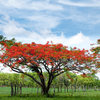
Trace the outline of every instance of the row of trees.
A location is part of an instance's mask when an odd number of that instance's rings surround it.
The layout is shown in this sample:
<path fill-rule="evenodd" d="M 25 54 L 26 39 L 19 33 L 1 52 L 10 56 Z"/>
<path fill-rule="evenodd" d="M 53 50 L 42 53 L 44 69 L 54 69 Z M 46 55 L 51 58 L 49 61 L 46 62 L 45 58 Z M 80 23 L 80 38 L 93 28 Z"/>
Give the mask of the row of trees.
<path fill-rule="evenodd" d="M 73 79 L 68 79 L 70 78 L 66 77 L 66 74 L 61 75 L 54 79 L 53 83 L 51 84 L 57 87 L 60 87 L 60 85 L 63 85 L 67 87 L 71 85 L 75 86 L 74 85 L 81 87 L 84 86 L 88 86 L 92 88 L 94 86 L 100 87 L 100 80 L 98 78 L 92 77 L 85 77 L 85 78 L 80 75 L 78 75 L 70 73 L 70 75 L 72 78 Z M 12 74 L 4 73 L 0 73 L 0 86 L 11 86 L 11 84 L 16 85 L 17 85 L 21 84 L 23 88 L 24 87 L 37 87 L 37 84 L 36 83 L 32 81 L 33 80 L 25 75 L 24 77 L 23 74 L 14 74 L 16 73 Z M 34 77 L 38 79 L 38 77 L 35 73 L 34 76 Z M 45 74 L 46 76 L 46 73 Z"/>
<path fill-rule="evenodd" d="M 0 56 L 0 61 L 5 67 L 10 67 L 11 69 L 12 70 L 18 73 L 21 73 L 29 77 L 41 87 L 44 95 L 48 95 L 49 90 L 52 83 L 56 78 L 58 76 L 66 72 L 68 77 L 70 77 L 70 76 L 68 72 L 75 72 L 83 73 L 84 78 L 90 74 L 92 74 L 92 75 L 96 73 L 99 67 L 99 63 L 100 64 L 96 59 L 98 57 L 99 57 L 97 53 L 93 52 L 92 54 L 87 50 L 83 49 L 81 50 L 75 47 L 73 48 L 67 48 L 69 47 L 62 45 L 64 44 L 55 44 L 47 42 L 46 44 L 39 44 L 32 42 L 33 43 L 28 43 L 22 44 L 24 43 L 17 42 L 13 39 L 11 40 L 7 40 L 2 36 L 1 35 L 0 48 L 1 53 Z M 48 73 L 46 78 L 44 72 Z M 38 78 L 35 77 L 34 74 L 37 74 Z M 32 75 L 29 72 L 33 73 Z"/>
<path fill-rule="evenodd" d="M 11 84 L 16 85 L 20 85 L 20 84 L 24 87 L 30 87 L 28 86 L 36 87 L 36 83 L 31 80 L 32 79 L 26 76 L 23 76 L 23 74 L 19 74 L 13 73 L 9 74 L 11 73 L 0 73 L 0 84 L 1 88 L 3 86 L 11 86 Z M 35 76 L 35 75 L 34 74 L 34 76 Z M 37 76 L 36 75 L 36 77 L 37 77 Z"/>

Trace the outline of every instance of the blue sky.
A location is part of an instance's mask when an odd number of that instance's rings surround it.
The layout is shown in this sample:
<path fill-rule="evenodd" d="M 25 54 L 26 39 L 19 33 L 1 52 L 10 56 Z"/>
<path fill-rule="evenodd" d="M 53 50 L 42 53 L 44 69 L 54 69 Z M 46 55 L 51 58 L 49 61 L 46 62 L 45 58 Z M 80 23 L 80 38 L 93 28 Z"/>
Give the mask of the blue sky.
<path fill-rule="evenodd" d="M 0 34 L 2 34 L 8 38 L 8 39 L 15 38 L 16 38 L 17 41 L 20 41 L 24 43 L 26 42 L 30 43 L 31 42 L 41 43 L 45 43 L 48 41 L 52 41 L 55 43 L 63 43 L 64 45 L 71 46 L 76 46 L 79 48 L 91 49 L 89 48 L 91 47 L 90 44 L 92 43 L 96 43 L 97 39 L 100 39 L 100 0 L 0 0 Z M 4 72 L 8 71 L 10 69 L 6 70 L 5 68 Z M 100 76 L 100 74 L 97 75 Z"/>
<path fill-rule="evenodd" d="M 33 42 L 31 41 L 38 43 L 46 43 L 46 41 L 52 41 L 55 43 L 62 43 L 65 45 L 72 46 L 76 46 L 79 48 L 84 48 L 89 49 L 91 43 L 96 43 L 97 39 L 99 39 L 100 37 L 100 0 L 0 0 L 0 34 L 2 34 L 8 38 L 8 39 L 15 38 L 19 41 L 26 42 Z"/>

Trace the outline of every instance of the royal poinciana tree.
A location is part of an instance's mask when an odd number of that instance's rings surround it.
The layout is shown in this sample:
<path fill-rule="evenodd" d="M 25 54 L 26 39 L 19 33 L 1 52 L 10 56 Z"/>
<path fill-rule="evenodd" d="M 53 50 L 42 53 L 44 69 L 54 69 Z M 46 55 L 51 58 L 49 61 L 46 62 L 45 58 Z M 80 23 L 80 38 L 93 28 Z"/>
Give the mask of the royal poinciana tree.
<path fill-rule="evenodd" d="M 0 41 L 1 47 L 1 52 L 3 53 L 0 53 L 0 61 L 5 67 L 9 67 L 14 71 L 18 73 L 22 73 L 28 76 L 34 80 L 37 84 L 41 86 L 43 93 L 44 94 L 48 94 L 51 84 L 54 78 L 65 72 L 72 71 L 80 72 L 85 73 L 82 75 L 86 75 L 86 73 L 93 73 L 95 72 L 93 68 L 95 67 L 94 64 L 95 60 L 94 59 L 95 54 L 91 54 L 86 50 L 82 49 L 84 50 L 77 49 L 76 47 L 69 49 L 67 48 L 69 47 L 64 46 L 61 44 L 45 43 L 47 44 L 37 44 L 33 42 L 34 43 L 27 44 L 29 43 L 25 44 L 9 41 L 11 40 Z M 35 78 L 35 77 L 31 75 L 33 74 L 29 74 L 30 71 L 37 74 L 39 78 L 39 80 Z M 44 76 L 44 72 L 47 72 L 48 74 L 47 78 Z M 46 79 L 44 78 L 48 79 L 48 83 Z M 68 74 L 67 75 L 68 77 Z"/>
<path fill-rule="evenodd" d="M 91 44 L 93 47 L 91 49 L 92 52 L 96 54 L 98 55 L 96 55 L 96 59 L 97 67 L 99 67 L 100 69 L 100 39 L 98 39 L 97 42 L 97 44 Z M 100 73 L 100 70 L 99 71 Z"/>

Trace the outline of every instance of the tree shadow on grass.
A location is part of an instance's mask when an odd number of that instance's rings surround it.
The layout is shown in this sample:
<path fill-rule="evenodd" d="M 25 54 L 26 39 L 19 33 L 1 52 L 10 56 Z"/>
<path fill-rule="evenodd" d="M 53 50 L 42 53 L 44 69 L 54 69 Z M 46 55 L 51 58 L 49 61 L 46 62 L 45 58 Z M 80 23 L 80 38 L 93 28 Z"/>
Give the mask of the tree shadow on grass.
<path fill-rule="evenodd" d="M 49 100 L 49 99 L 52 100 L 100 100 L 100 96 L 74 96 L 70 94 L 70 95 L 63 94 L 65 95 L 58 94 L 54 95 L 55 94 L 50 94 L 48 97 L 40 94 L 36 95 L 38 94 L 22 94 L 24 95 L 10 96 L 4 96 L 0 97 L 0 100 Z M 6 99 L 4 99 L 5 97 Z M 4 97 L 4 98 L 3 99 L 3 97 Z M 9 99 L 7 99 L 7 98 L 8 98 Z"/>
<path fill-rule="evenodd" d="M 49 96 L 38 94 L 40 95 L 32 94 L 24 94 L 24 95 L 10 96 L 5 96 L 9 98 L 12 97 L 16 97 L 21 98 L 19 97 L 24 98 L 28 97 L 39 98 L 59 98 L 57 99 L 65 98 L 84 98 L 84 99 L 85 100 L 85 98 L 95 98 L 99 98 L 98 100 L 100 99 L 100 97 L 100 96 L 80 96 L 66 95 L 56 95 L 50 94 Z M 80 99 L 82 100 L 84 100 L 82 99 Z"/>

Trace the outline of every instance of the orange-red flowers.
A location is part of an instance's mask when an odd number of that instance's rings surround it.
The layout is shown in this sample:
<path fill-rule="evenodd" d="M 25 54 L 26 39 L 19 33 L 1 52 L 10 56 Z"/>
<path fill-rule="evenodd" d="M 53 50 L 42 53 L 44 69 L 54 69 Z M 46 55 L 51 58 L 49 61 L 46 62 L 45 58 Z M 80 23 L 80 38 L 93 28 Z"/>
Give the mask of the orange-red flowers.
<path fill-rule="evenodd" d="M 13 63 L 12 66 L 12 67 L 20 65 L 26 65 L 30 64 L 31 65 L 35 64 L 35 65 L 39 66 L 40 62 L 41 62 L 45 63 L 44 62 L 48 65 L 52 65 L 51 66 L 56 68 L 56 63 L 61 61 L 62 59 L 62 66 L 63 66 L 69 62 L 67 61 L 74 60 L 72 61 L 77 61 L 77 64 L 72 64 L 72 67 L 75 67 L 79 65 L 80 64 L 84 64 L 86 62 L 92 62 L 94 60 L 94 56 L 97 56 L 95 55 L 90 54 L 87 50 L 83 49 L 83 50 L 78 49 L 75 47 L 74 46 L 74 50 L 69 50 L 67 46 L 63 46 L 63 44 L 49 44 L 49 42 L 48 42 L 45 44 L 37 44 L 33 42 L 32 43 L 28 44 L 30 43 L 27 44 L 15 43 L 11 46 L 10 47 L 6 46 L 6 43 L 4 43 L 4 45 L 6 49 L 6 50 L 1 56 L 0 62 L 5 63 L 11 63 L 9 64 Z"/>

